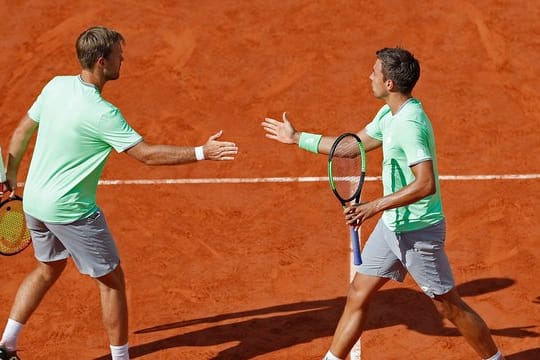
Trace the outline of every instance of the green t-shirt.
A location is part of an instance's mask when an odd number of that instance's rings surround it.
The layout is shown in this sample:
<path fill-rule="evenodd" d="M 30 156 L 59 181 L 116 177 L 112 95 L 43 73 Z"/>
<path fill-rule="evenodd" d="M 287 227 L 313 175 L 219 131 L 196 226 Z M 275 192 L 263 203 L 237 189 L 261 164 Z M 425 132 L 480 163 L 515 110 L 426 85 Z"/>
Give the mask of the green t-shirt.
<path fill-rule="evenodd" d="M 412 166 L 421 162 L 431 160 L 433 164 L 434 174 L 436 182 L 436 193 L 409 205 L 384 211 L 382 218 L 384 222 L 392 231 L 399 232 L 418 230 L 439 222 L 445 218 L 442 209 L 434 136 L 431 123 L 418 99 L 412 98 L 399 109 L 398 113 L 393 116 L 388 105 L 383 106 L 372 121 L 366 127 L 366 131 L 369 136 L 382 142 L 383 156 L 382 176 L 384 193 L 386 195 L 396 192 L 409 184 L 414 180 L 414 175 L 411 169 Z"/>
<path fill-rule="evenodd" d="M 28 116 L 39 124 L 37 138 L 23 194 L 23 205 L 26 213 L 45 222 L 58 223 L 69 223 L 90 215 L 97 209 L 96 200 L 97 184 L 108 156 L 113 148 L 119 153 L 142 141 L 142 137 L 130 127 L 117 107 L 102 98 L 98 89 L 93 85 L 85 82 L 78 76 L 58 76 L 51 80 L 44 88 L 28 112 Z"/>

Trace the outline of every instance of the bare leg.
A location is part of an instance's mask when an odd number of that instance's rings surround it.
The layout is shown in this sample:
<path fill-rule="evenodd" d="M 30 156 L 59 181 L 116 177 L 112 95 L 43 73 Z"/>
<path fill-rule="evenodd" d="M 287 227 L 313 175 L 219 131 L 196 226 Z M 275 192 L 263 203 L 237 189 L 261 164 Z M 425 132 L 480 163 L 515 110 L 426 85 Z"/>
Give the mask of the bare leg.
<path fill-rule="evenodd" d="M 38 306 L 47 292 L 59 277 L 65 268 L 67 260 L 58 261 L 43 263 L 38 263 L 38 265 L 23 281 L 19 287 L 9 317 L 14 320 L 24 325 Z"/>
<path fill-rule="evenodd" d="M 128 341 L 128 315 L 124 276 L 121 266 L 119 265 L 114 271 L 102 277 L 96 279 L 99 286 L 101 296 L 102 314 L 103 322 L 109 337 L 110 344 L 116 346 L 125 345 Z"/>
<path fill-rule="evenodd" d="M 369 304 L 371 298 L 389 279 L 363 275 L 357 272 L 350 286 L 345 307 L 336 329 L 330 349 L 333 354 L 338 357 L 344 359 L 348 354 L 361 335 L 366 321 Z"/>
<path fill-rule="evenodd" d="M 496 354 L 498 350 L 492 338 L 489 330 L 483 319 L 470 307 L 461 299 L 456 289 L 454 289 L 449 292 L 440 296 L 436 296 L 433 300 L 437 309 L 440 313 L 454 324 L 469 344 L 476 352 L 480 356 L 484 359 L 486 359 Z"/>

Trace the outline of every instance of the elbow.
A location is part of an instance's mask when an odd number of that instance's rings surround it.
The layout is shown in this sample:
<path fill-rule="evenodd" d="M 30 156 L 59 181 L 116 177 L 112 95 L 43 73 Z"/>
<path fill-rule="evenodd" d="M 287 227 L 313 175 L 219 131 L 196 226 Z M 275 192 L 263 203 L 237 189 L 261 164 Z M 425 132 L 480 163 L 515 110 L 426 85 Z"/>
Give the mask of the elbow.
<path fill-rule="evenodd" d="M 133 152 L 128 151 L 128 154 L 132 156 L 132 158 L 145 165 L 159 165 L 159 162 L 158 162 L 156 157 L 151 153 Z"/>
<path fill-rule="evenodd" d="M 142 142 L 125 151 L 126 153 L 138 161 L 146 165 L 157 165 L 157 158 L 155 148 L 147 143 Z"/>
<path fill-rule="evenodd" d="M 158 165 L 159 165 L 159 163 L 156 159 L 155 157 L 150 154 L 147 154 L 143 156 L 138 160 L 140 161 L 144 164 L 149 166 Z"/>
<path fill-rule="evenodd" d="M 429 196 L 433 195 L 438 191 L 434 182 L 429 181 L 429 182 L 420 183 L 416 183 L 416 188 L 412 191 L 416 194 L 415 198 L 419 200 Z"/>
<path fill-rule="evenodd" d="M 425 184 L 422 189 L 423 197 L 425 197 L 433 195 L 437 192 L 436 184 L 434 182 L 430 182 L 426 184 Z"/>
<path fill-rule="evenodd" d="M 136 160 L 146 165 L 151 165 L 152 161 L 152 158 L 150 154 L 146 152 L 136 151 L 129 149 L 129 150 L 125 152 Z"/>
<path fill-rule="evenodd" d="M 145 165 L 152 165 L 152 163 L 151 159 L 147 158 L 140 158 L 139 161 Z"/>

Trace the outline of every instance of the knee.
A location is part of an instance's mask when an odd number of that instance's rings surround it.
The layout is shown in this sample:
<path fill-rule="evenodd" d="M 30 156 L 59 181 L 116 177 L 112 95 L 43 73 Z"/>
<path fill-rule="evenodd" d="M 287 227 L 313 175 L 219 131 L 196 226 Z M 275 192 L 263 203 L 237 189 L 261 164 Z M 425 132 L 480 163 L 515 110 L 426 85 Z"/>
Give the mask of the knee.
<path fill-rule="evenodd" d="M 113 271 L 108 274 L 103 276 L 96 279 L 102 290 L 110 289 L 123 291 L 125 288 L 124 272 L 119 264 Z"/>
<path fill-rule="evenodd" d="M 389 278 L 384 278 L 368 276 L 357 273 L 354 278 L 349 287 L 347 298 L 347 305 L 352 306 L 359 309 L 367 310 L 372 297 L 383 285 L 389 281 Z"/>
<path fill-rule="evenodd" d="M 435 300 L 433 302 L 438 313 L 443 317 L 447 319 L 451 320 L 451 318 L 455 317 L 455 314 L 451 306 L 449 306 L 443 302 Z"/>
<path fill-rule="evenodd" d="M 355 285 L 354 282 L 350 284 L 347 297 L 347 301 L 349 304 L 353 304 L 357 307 L 361 307 L 365 304 L 368 297 L 368 295 L 365 290 L 361 287 L 357 285 Z"/>
<path fill-rule="evenodd" d="M 459 298 L 455 299 L 451 299 L 444 297 L 436 297 L 432 300 L 438 312 L 445 318 L 453 322 L 461 314 L 467 309 L 467 305 Z"/>
<path fill-rule="evenodd" d="M 65 269 L 67 262 L 66 260 L 57 261 L 44 263 L 39 263 L 39 264 L 36 270 L 37 273 L 43 282 L 47 283 L 52 285 L 59 277 Z"/>

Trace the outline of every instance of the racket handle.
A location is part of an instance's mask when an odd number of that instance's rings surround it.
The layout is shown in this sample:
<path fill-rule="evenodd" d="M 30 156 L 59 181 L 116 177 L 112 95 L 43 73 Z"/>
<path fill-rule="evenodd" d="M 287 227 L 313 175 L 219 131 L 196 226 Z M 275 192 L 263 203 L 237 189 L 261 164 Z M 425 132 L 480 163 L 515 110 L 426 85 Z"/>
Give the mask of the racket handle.
<path fill-rule="evenodd" d="M 7 181 L 6 176 L 5 169 L 3 161 L 3 156 L 1 146 L 0 148 L 0 183 L 2 183 L 6 182 Z M 2 190 L 2 185 L 0 184 L 0 193 Z"/>
<path fill-rule="evenodd" d="M 352 226 L 350 226 L 350 236 L 352 244 L 353 255 L 354 261 L 354 265 L 362 265 L 360 246 L 359 238 L 357 230 Z"/>

